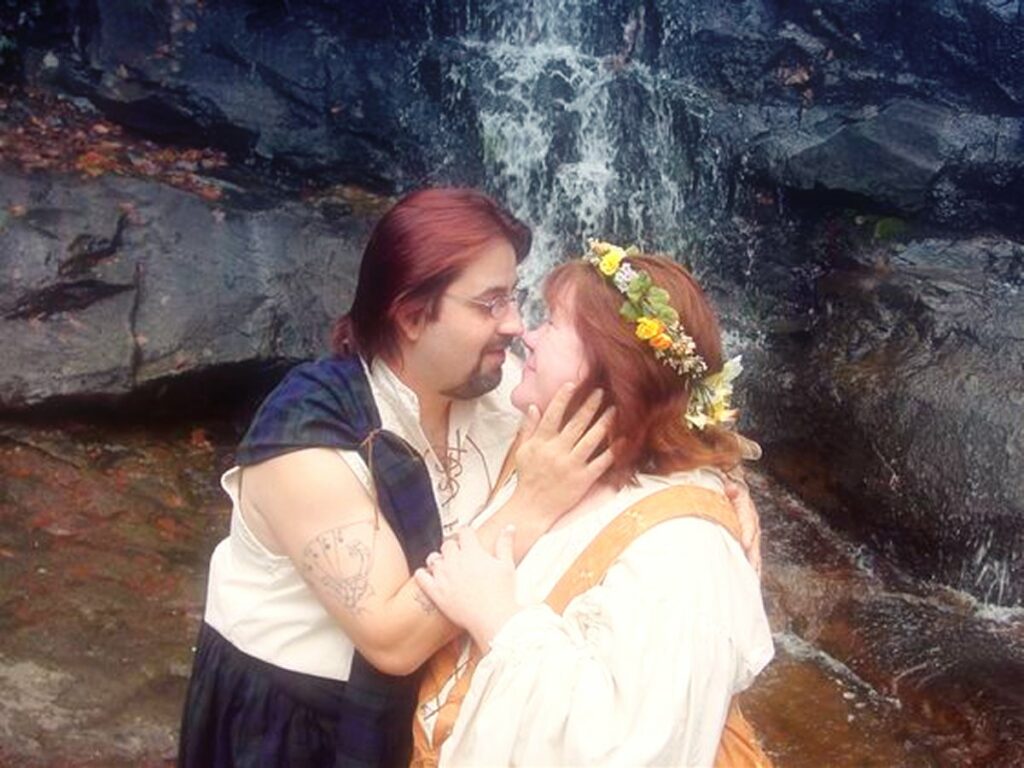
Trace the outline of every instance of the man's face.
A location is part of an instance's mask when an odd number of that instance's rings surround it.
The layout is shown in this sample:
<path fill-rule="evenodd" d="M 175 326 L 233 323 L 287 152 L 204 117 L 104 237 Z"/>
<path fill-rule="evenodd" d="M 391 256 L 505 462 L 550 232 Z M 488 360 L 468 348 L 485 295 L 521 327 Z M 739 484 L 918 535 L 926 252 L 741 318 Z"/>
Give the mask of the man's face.
<path fill-rule="evenodd" d="M 404 352 L 405 360 L 427 374 L 427 378 L 420 376 L 420 381 L 429 381 L 433 390 L 448 397 L 463 399 L 475 398 L 495 388 L 501 382 L 502 368 L 509 344 L 524 331 L 516 302 L 506 303 L 500 300 L 513 292 L 517 281 L 515 252 L 510 243 L 502 239 L 495 239 L 476 250 L 468 265 L 440 298 L 436 318 L 424 321 L 418 336 Z M 484 304 L 499 298 L 499 311 L 495 314 Z"/>

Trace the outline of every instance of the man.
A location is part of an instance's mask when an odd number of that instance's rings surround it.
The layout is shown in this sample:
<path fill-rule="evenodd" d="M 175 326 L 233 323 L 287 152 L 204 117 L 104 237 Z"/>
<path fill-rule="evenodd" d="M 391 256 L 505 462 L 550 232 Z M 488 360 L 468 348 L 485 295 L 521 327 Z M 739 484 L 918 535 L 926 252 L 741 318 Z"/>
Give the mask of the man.
<path fill-rule="evenodd" d="M 238 464 L 221 481 L 233 502 L 231 533 L 212 556 L 206 610 L 184 717 L 180 761 L 181 765 L 398 765 L 408 761 L 416 681 L 408 676 L 455 632 L 409 578 L 446 533 L 471 520 L 489 497 L 520 424 L 502 386 L 509 343 L 524 330 L 514 298 L 517 265 L 530 249 L 530 230 L 483 194 L 471 190 L 433 189 L 407 195 L 378 222 L 365 251 L 352 310 L 335 331 L 336 352 L 358 352 L 300 366 L 267 398 L 238 452 Z M 524 490 L 479 531 L 486 542 L 514 520 L 521 553 L 606 469 L 611 453 L 597 451 L 611 413 L 589 426 L 599 407 L 592 399 L 558 432 L 569 393 L 565 391 L 559 405 L 531 421 L 530 466 L 519 473 Z"/>

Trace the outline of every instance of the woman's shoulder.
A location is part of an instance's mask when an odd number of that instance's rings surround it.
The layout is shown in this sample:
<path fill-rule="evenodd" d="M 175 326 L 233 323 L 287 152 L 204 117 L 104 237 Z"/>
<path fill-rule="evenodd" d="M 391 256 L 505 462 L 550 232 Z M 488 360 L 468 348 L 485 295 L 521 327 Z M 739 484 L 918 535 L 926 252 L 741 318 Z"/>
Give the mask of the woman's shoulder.
<path fill-rule="evenodd" d="M 682 488 L 693 487 L 700 488 L 716 492 L 724 496 L 724 477 L 721 471 L 712 467 L 701 467 L 689 470 L 678 471 L 667 474 L 657 474 L 641 473 L 636 476 L 634 488 L 640 497 L 647 496 L 670 487 L 677 487 Z"/>

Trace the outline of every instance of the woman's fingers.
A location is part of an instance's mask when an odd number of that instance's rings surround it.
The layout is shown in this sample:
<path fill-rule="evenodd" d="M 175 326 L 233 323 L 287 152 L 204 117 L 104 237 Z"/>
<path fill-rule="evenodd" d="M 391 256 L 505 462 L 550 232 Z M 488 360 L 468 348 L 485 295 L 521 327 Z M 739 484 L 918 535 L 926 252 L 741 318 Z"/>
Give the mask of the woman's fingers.
<path fill-rule="evenodd" d="M 414 572 L 413 576 L 419 589 L 436 605 L 440 603 L 439 597 L 440 597 L 437 587 L 435 577 L 424 568 L 419 568 Z"/>
<path fill-rule="evenodd" d="M 477 535 L 474 529 L 468 526 L 465 526 L 457 531 L 456 537 L 460 551 L 470 551 L 482 549 Z"/>
<path fill-rule="evenodd" d="M 448 557 L 459 551 L 460 546 L 457 536 L 451 536 L 445 540 L 442 544 L 440 551 L 442 558 Z"/>

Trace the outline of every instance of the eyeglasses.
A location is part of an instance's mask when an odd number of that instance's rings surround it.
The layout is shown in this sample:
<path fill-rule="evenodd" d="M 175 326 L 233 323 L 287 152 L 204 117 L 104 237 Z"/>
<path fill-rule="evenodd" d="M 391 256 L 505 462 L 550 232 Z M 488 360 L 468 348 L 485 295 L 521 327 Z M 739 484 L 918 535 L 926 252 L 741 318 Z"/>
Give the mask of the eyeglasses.
<path fill-rule="evenodd" d="M 517 310 L 522 306 L 528 291 L 524 288 L 516 288 L 512 292 L 495 295 L 487 299 L 469 298 L 445 292 L 444 296 L 455 299 L 469 306 L 475 306 L 486 310 L 493 319 L 502 319 L 513 305 Z"/>

